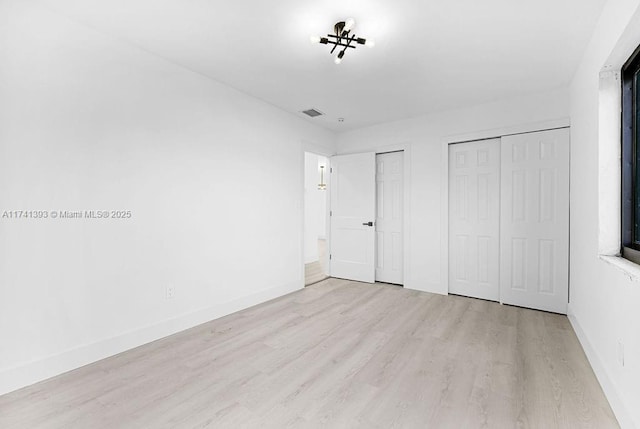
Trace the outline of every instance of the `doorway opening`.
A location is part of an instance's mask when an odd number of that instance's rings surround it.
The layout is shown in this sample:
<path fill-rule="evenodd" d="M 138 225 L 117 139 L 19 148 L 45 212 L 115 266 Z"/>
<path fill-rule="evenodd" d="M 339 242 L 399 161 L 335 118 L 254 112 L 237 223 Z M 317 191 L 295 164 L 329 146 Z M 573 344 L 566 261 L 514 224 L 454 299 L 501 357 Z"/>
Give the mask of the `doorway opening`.
<path fill-rule="evenodd" d="M 326 157 L 309 152 L 305 152 L 304 197 L 304 252 L 305 274 L 305 287 L 328 278 L 328 261 L 326 240 L 327 230 L 327 203 L 328 161 Z"/>

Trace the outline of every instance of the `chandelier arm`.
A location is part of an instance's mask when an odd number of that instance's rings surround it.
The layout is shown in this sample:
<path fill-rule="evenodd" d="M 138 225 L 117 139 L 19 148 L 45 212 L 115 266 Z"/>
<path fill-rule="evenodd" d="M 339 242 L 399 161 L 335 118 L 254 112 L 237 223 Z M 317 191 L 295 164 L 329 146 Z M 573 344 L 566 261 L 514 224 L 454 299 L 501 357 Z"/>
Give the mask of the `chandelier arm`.
<path fill-rule="evenodd" d="M 358 46 L 343 44 L 345 43 L 341 43 L 330 41 L 329 40 L 328 44 L 336 46 L 339 46 L 351 48 L 355 49 Z"/>
<path fill-rule="evenodd" d="M 342 39 L 342 37 L 331 34 L 327 34 L 327 37 L 330 38 L 338 39 Z M 346 38 L 348 39 L 354 39 L 356 38 L 355 33 L 353 36 L 349 37 Z"/>
<path fill-rule="evenodd" d="M 347 38 L 347 44 L 345 45 L 340 44 L 342 45 L 340 46 L 344 46 L 343 51 L 342 49 L 342 54 L 343 56 L 349 46 L 350 47 L 355 48 L 355 46 L 351 46 L 351 42 L 355 39 L 355 35 L 351 36 L 353 37 Z"/>
<path fill-rule="evenodd" d="M 342 29 L 339 29 L 341 30 L 337 32 L 337 43 L 342 43 L 342 38 L 343 40 L 342 33 Z M 335 48 L 331 51 L 332 54 L 336 47 L 337 48 L 337 44 L 333 47 Z"/>
<path fill-rule="evenodd" d="M 355 39 L 355 34 L 349 38 L 348 39 L 346 46 L 349 47 L 351 46 L 351 44 Z M 355 49 L 355 46 L 354 47 Z M 346 51 L 346 48 L 345 49 Z"/>
<path fill-rule="evenodd" d="M 328 40 L 328 43 L 333 44 L 334 46 L 330 52 L 332 55 L 338 46 L 346 47 L 342 50 L 346 52 L 346 48 L 353 48 L 354 49 L 357 47 L 350 44 L 356 39 L 356 38 L 355 34 L 350 37 L 347 37 L 346 40 L 347 44 L 343 43 L 344 38 L 339 36 L 328 34 L 327 33 L 327 37 L 335 38 L 337 40 Z"/>

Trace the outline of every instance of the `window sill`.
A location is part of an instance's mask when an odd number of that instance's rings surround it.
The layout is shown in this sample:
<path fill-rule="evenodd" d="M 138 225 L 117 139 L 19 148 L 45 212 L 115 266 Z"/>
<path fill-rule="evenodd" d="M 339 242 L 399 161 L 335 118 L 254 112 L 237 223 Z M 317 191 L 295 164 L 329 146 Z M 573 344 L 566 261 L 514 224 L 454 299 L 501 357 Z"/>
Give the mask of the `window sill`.
<path fill-rule="evenodd" d="M 599 259 L 600 259 L 613 266 L 621 271 L 628 276 L 632 280 L 636 281 L 640 281 L 640 265 L 634 263 L 620 256 L 599 255 Z"/>

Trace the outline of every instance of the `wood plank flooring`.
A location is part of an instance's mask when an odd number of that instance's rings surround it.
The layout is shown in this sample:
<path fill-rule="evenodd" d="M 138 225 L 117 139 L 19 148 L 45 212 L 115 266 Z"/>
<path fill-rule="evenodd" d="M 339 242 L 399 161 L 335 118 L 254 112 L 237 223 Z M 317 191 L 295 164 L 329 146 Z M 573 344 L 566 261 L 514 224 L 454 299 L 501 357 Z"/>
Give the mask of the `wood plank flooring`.
<path fill-rule="evenodd" d="M 305 265 L 305 287 L 319 282 L 326 279 L 328 276 L 325 274 L 320 261 L 314 261 Z"/>
<path fill-rule="evenodd" d="M 619 427 L 566 317 L 462 297 L 433 295 L 382 284 L 373 285 L 330 279 L 283 297 L 205 324 L 12 393 L 0 397 L 0 428 L 288 428 L 610 428 Z"/>
<path fill-rule="evenodd" d="M 305 284 L 306 286 L 317 283 L 329 277 L 325 274 L 327 270 L 324 264 L 326 252 L 326 240 L 322 239 L 318 239 L 318 250 L 319 260 L 306 264 L 305 265 Z"/>

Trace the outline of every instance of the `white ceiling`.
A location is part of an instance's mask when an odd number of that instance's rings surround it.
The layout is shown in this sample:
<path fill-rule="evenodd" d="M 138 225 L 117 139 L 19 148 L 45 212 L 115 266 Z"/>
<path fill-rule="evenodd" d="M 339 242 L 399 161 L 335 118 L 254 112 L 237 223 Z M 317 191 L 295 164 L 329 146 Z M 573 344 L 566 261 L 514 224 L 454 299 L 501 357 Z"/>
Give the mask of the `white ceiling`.
<path fill-rule="evenodd" d="M 49 6 L 81 22 L 125 40 L 194 71 L 213 78 L 302 117 L 301 111 L 314 106 L 327 115 L 308 120 L 330 129 L 340 131 L 421 114 L 566 86 L 573 75 L 605 0 L 395 0 L 315 0 L 234 0 L 45 0 Z M 335 66 L 328 46 L 310 44 L 310 34 L 323 35 L 331 31 L 334 23 L 348 17 L 356 18 L 356 35 L 376 40 L 375 48 L 359 47 L 346 53 L 343 63 Z"/>

